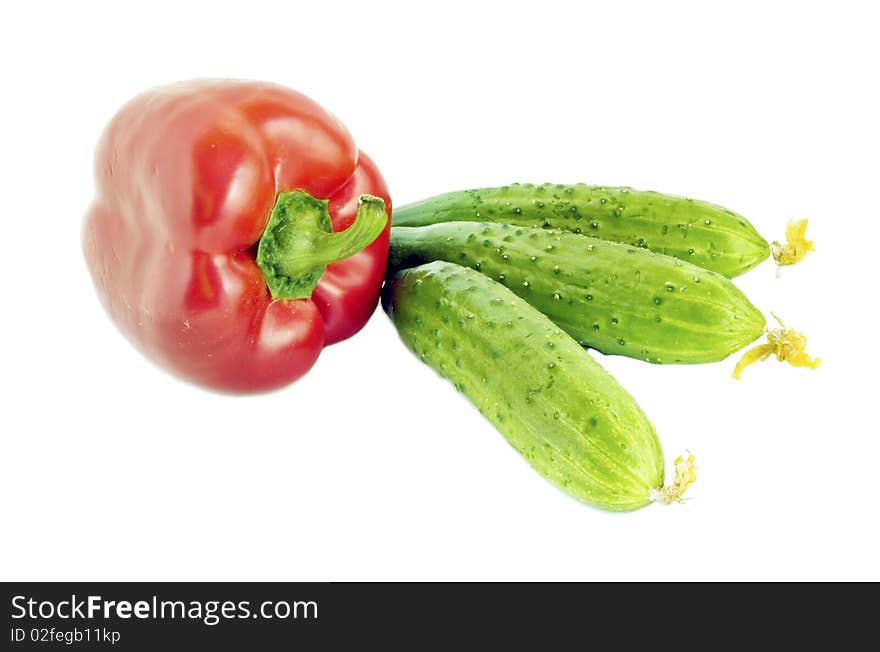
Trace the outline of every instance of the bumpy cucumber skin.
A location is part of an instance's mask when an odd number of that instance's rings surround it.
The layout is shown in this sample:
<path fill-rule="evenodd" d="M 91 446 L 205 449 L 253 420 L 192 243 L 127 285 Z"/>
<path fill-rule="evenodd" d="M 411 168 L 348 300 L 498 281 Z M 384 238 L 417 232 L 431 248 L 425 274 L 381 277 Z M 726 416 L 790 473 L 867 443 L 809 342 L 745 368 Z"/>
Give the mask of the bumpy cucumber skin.
<path fill-rule="evenodd" d="M 501 187 L 459 191 L 437 196 L 394 209 L 392 226 L 420 226 L 449 221 L 499 222 L 531 227 L 561 229 L 605 240 L 620 242 L 678 258 L 730 278 L 745 272 L 767 259 L 770 253 L 769 245 L 744 217 L 723 207 L 700 200 L 624 187 L 611 187 L 580 184 L 568 185 L 546 184 L 513 184 Z"/>
<path fill-rule="evenodd" d="M 724 359 L 761 336 L 766 325 L 765 318 L 731 282 L 723 276 L 680 260 L 623 244 L 586 238 L 569 232 L 490 223 L 450 222 L 421 227 L 392 227 L 389 265 L 392 270 L 410 267 L 434 260 L 445 260 L 475 269 L 506 286 L 547 316 L 581 344 L 608 354 L 624 355 L 654 363 L 705 363 Z"/>
<path fill-rule="evenodd" d="M 466 396 L 542 476 L 566 492 L 584 502 L 610 511 L 631 511 L 651 503 L 651 490 L 662 488 L 664 476 L 662 450 L 653 427 L 631 396 L 582 348 L 549 319 L 505 287 L 474 270 L 446 262 L 439 261 L 397 272 L 387 282 L 382 302 L 406 346 Z"/>

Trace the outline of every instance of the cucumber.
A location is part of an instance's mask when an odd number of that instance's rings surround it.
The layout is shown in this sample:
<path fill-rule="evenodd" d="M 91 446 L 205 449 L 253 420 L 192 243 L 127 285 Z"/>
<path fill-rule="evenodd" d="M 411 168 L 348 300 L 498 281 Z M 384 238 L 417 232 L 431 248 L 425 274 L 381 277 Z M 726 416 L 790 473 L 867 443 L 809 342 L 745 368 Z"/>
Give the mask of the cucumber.
<path fill-rule="evenodd" d="M 392 227 L 389 267 L 396 270 L 434 260 L 453 262 L 479 271 L 502 284 L 550 318 L 578 342 L 607 354 L 623 355 L 655 363 L 703 363 L 721 360 L 763 335 L 766 320 L 733 283 L 725 277 L 674 258 L 619 243 L 601 241 L 568 232 L 491 223 L 452 222 L 420 227 Z"/>
<path fill-rule="evenodd" d="M 664 474 L 662 450 L 654 429 L 633 398 L 587 352 L 544 315 L 497 282 L 474 270 L 440 260 L 414 268 L 399 271 L 388 280 L 383 293 L 383 305 L 404 342 L 413 352 L 461 391 L 538 473 L 569 494 L 586 503 L 611 511 L 632 511 L 657 500 L 664 502 L 678 500 L 687 483 L 663 488 Z"/>
<path fill-rule="evenodd" d="M 751 269 L 769 256 L 771 249 L 746 218 L 721 206 L 694 199 L 625 187 L 611 187 L 580 184 L 568 185 L 546 184 L 512 184 L 507 186 L 451 192 L 401 207 L 395 207 L 392 220 L 393 226 L 420 226 L 449 221 L 472 221 L 499 222 L 532 227 L 561 229 L 605 240 L 620 242 L 681 259 L 730 278 Z"/>

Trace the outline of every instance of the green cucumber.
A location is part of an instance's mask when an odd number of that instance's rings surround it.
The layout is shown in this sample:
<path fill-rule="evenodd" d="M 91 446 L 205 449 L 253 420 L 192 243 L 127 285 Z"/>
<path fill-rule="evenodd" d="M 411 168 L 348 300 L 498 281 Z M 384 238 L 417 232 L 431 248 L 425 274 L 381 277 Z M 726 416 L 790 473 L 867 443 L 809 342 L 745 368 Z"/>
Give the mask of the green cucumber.
<path fill-rule="evenodd" d="M 512 184 L 507 186 L 451 192 L 401 207 L 395 207 L 392 222 L 393 226 L 423 226 L 440 222 L 455 221 L 499 222 L 532 227 L 561 229 L 605 240 L 620 242 L 681 259 L 730 278 L 749 270 L 767 258 L 770 253 L 769 245 L 744 217 L 723 207 L 703 201 L 677 196 L 622 187 L 544 184 Z"/>
<path fill-rule="evenodd" d="M 392 227 L 389 265 L 392 270 L 410 267 L 434 260 L 445 260 L 475 269 L 506 286 L 547 316 L 581 344 L 608 354 L 624 355 L 654 363 L 703 363 L 721 360 L 763 335 L 766 324 L 764 317 L 729 279 L 715 273 L 664 255 L 618 243 L 602 241 L 563 231 L 523 227 L 494 223 L 451 222 L 422 227 Z"/>
<path fill-rule="evenodd" d="M 413 352 L 461 391 L 541 475 L 569 494 L 589 504 L 612 511 L 636 510 L 655 500 L 666 502 L 679 499 L 687 483 L 663 488 L 664 472 L 662 450 L 654 429 L 633 398 L 588 353 L 544 315 L 500 284 L 476 271 L 447 262 L 438 261 L 399 271 L 390 278 L 383 293 L 383 305 L 404 342 Z"/>

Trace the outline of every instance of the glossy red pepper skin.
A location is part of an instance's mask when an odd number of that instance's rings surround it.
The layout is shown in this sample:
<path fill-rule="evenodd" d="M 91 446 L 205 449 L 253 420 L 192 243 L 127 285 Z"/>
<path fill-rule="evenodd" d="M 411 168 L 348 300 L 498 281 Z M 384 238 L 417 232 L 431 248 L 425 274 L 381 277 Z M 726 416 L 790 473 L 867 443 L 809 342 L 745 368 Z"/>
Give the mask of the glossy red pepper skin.
<path fill-rule="evenodd" d="M 256 392 L 280 387 L 302 376 L 314 363 L 323 347 L 351 336 L 363 327 L 376 306 L 387 259 L 391 206 L 387 186 L 372 161 L 358 149 L 344 125 L 316 103 L 295 91 L 264 83 L 218 80 L 183 82 L 144 93 L 122 108 L 105 130 L 96 155 L 96 198 L 87 215 L 83 232 L 84 254 L 102 304 L 125 335 L 147 356 L 185 379 L 226 392 Z M 273 300 L 254 255 L 279 191 L 302 190 L 327 201 L 334 232 L 347 228 L 355 218 L 359 196 L 366 193 L 384 199 L 389 222 L 380 236 L 353 257 L 328 265 L 310 299 Z"/>

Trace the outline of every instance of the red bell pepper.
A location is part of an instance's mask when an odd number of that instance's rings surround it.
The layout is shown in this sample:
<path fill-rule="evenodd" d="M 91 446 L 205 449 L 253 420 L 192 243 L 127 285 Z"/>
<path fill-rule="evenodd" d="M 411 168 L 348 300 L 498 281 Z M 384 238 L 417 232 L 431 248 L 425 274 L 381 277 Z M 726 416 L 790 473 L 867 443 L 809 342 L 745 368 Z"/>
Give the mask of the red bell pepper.
<path fill-rule="evenodd" d="M 297 92 L 265 83 L 205 80 L 182 83 L 146 92 L 124 106 L 104 131 L 96 157 L 97 194 L 84 222 L 83 243 L 85 257 L 103 306 L 124 334 L 148 357 L 188 380 L 219 390 L 235 392 L 267 391 L 293 381 L 310 369 L 324 346 L 343 340 L 363 327 L 376 306 L 387 258 L 391 203 L 385 183 L 372 161 L 358 150 L 346 128 L 322 107 Z"/>

